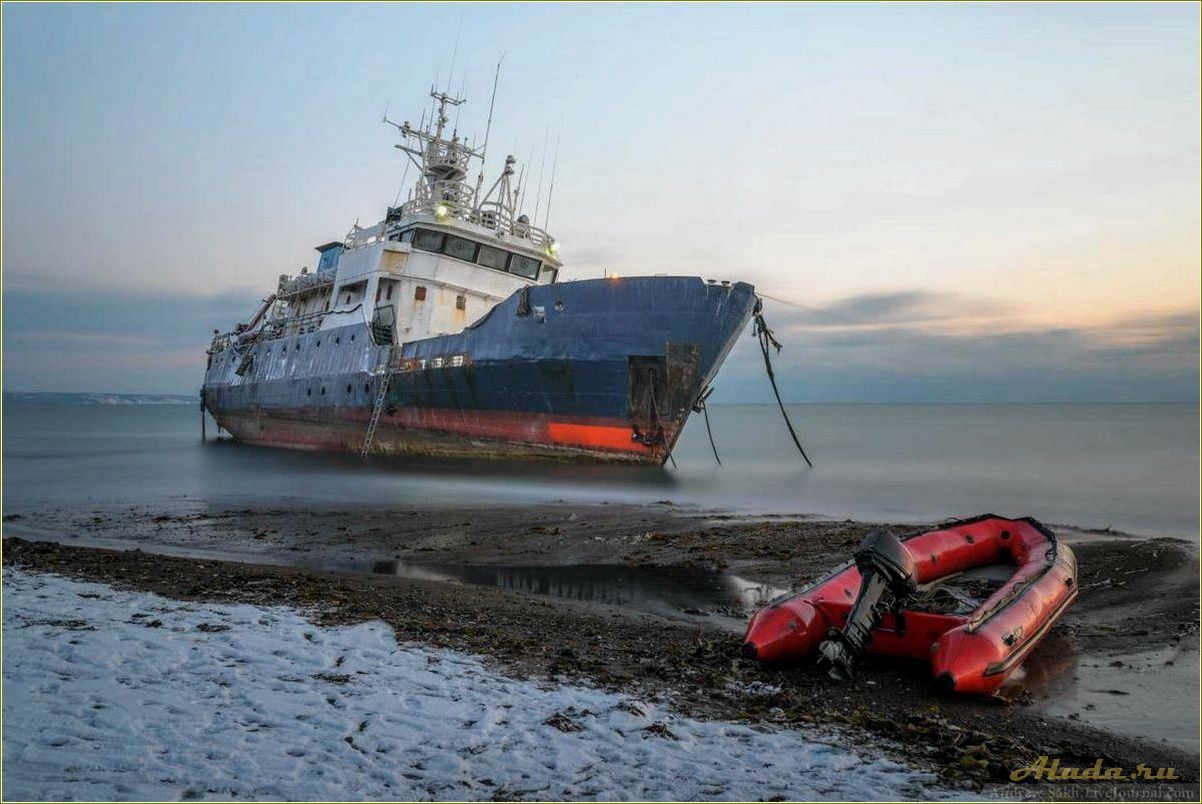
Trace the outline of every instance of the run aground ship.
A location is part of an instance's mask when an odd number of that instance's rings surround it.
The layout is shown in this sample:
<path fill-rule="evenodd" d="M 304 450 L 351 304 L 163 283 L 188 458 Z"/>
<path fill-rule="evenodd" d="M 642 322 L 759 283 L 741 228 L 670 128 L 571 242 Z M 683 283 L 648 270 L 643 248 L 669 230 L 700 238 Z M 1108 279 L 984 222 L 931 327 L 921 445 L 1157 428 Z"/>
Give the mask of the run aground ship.
<path fill-rule="evenodd" d="M 758 308 L 753 286 L 691 277 L 629 277 L 559 282 L 558 243 L 519 209 L 524 194 L 510 155 L 498 179 L 484 192 L 482 171 L 473 184 L 468 177 L 473 159 L 484 163 L 486 144 L 478 149 L 448 130 L 447 110 L 464 100 L 434 91 L 430 123 L 394 125 L 404 139 L 397 146 L 419 171 L 407 201 L 370 228 L 353 227 L 345 240 L 320 246 L 316 270 L 282 277 L 250 321 L 212 339 L 202 393 L 203 407 L 237 440 L 274 446 L 373 453 L 510 458 L 560 458 L 661 464 L 668 458 L 690 412 L 700 406 L 722 362 Z"/>

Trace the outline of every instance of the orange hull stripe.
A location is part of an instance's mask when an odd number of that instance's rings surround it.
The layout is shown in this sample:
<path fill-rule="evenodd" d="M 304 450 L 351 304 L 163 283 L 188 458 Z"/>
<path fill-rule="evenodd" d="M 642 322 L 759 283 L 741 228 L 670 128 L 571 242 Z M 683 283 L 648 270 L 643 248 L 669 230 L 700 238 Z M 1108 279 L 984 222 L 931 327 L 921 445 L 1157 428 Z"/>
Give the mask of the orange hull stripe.
<path fill-rule="evenodd" d="M 644 445 L 632 440 L 633 430 L 629 428 L 594 425 L 582 425 L 550 422 L 547 426 L 549 436 L 554 442 L 571 445 L 636 452 L 645 452 L 649 449 Z"/>

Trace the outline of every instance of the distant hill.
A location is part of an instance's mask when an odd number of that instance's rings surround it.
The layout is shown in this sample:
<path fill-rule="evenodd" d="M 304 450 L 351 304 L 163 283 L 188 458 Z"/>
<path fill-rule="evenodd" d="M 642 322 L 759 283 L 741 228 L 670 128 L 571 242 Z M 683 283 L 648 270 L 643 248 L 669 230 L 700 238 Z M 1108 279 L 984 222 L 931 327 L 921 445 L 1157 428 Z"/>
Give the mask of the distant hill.
<path fill-rule="evenodd" d="M 198 404 L 198 397 L 191 395 L 167 394 L 118 394 L 96 393 L 20 392 L 5 392 L 3 398 L 4 404 L 25 405 L 81 405 L 85 406 L 108 405 L 191 405 Z"/>

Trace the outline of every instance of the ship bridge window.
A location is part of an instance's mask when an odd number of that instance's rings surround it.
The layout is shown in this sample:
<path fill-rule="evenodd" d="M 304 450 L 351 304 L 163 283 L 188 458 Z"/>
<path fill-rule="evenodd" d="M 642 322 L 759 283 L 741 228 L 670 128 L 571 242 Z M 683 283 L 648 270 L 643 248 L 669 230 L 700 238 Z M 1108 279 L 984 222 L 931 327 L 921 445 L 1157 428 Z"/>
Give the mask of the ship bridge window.
<path fill-rule="evenodd" d="M 536 279 L 538 275 L 541 263 L 539 260 L 518 254 L 514 254 L 510 263 L 510 272 L 528 279 Z"/>
<path fill-rule="evenodd" d="M 448 236 L 445 243 L 444 252 L 449 256 L 466 261 L 471 262 L 475 261 L 477 248 L 477 244 L 475 242 L 462 238 L 454 236 Z"/>
<path fill-rule="evenodd" d="M 445 254 L 454 258 L 478 264 L 495 270 L 506 271 L 527 279 L 537 280 L 542 264 L 539 259 L 525 256 L 482 244 L 468 239 L 431 230 L 418 228 L 404 233 L 412 238 L 413 245 L 417 248 L 426 251 Z"/>
<path fill-rule="evenodd" d="M 423 229 L 417 229 L 414 234 L 413 245 L 417 248 L 425 251 L 436 252 L 441 252 L 445 238 L 445 233 Z"/>
<path fill-rule="evenodd" d="M 477 257 L 477 262 L 483 266 L 502 271 L 506 270 L 507 264 L 510 256 L 509 253 L 503 250 L 487 246 L 481 245 Z"/>

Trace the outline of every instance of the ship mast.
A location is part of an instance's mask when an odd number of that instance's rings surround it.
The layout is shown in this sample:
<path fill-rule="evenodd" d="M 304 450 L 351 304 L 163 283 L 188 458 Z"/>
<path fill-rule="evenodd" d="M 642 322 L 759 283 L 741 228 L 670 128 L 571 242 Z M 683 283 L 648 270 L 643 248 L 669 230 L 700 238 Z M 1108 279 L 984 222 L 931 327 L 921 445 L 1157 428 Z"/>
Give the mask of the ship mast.
<path fill-rule="evenodd" d="M 460 137 L 457 130 L 452 128 L 448 137 L 449 109 L 460 106 L 467 100 L 432 88 L 429 93 L 434 108 L 428 120 L 413 128 L 408 121 L 399 124 L 385 117 L 384 122 L 396 128 L 404 140 L 394 146 L 403 152 L 420 174 L 408 201 L 399 208 L 390 209 L 386 223 L 400 224 L 401 220 L 414 215 L 431 214 L 444 223 L 455 219 L 479 225 L 495 231 L 501 236 L 510 236 L 530 241 L 533 246 L 544 248 L 549 255 L 554 253 L 554 241 L 545 230 L 537 227 L 527 216 L 520 214 L 518 194 L 512 186 L 515 159 L 511 154 L 506 157 L 501 173 L 485 194 L 480 195 L 482 175 L 473 185 L 468 179 L 471 160 L 480 159 L 482 171 L 487 138 L 482 147 L 476 148 Z"/>
<path fill-rule="evenodd" d="M 482 154 L 459 137 L 457 130 L 452 130 L 449 140 L 445 137 L 449 118 L 446 108 L 459 106 L 467 100 L 431 89 L 429 96 L 436 102 L 436 110 L 431 119 L 432 131 L 427 125 L 415 129 L 406 120 L 402 125 L 386 119 L 384 121 L 398 129 L 405 140 L 394 147 L 405 153 L 419 171 L 424 182 L 418 185 L 414 200 L 443 204 L 453 208 L 449 212 L 474 209 L 474 190 L 465 182 L 471 158 L 482 158 Z"/>

